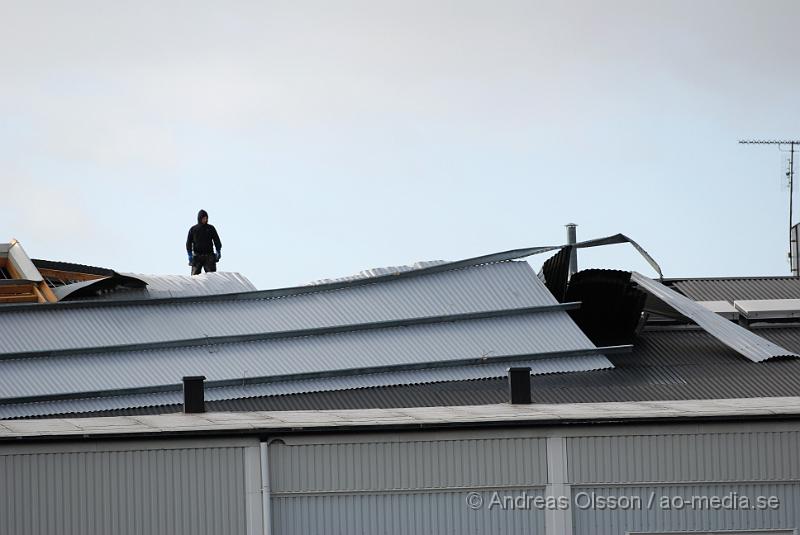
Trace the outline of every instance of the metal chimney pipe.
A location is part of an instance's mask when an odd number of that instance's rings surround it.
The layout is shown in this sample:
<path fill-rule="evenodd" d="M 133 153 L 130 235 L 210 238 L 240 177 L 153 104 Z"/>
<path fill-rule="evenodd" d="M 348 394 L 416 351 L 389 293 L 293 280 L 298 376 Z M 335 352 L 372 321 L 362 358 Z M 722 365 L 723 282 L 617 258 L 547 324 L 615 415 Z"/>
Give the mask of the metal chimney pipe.
<path fill-rule="evenodd" d="M 183 381 L 184 407 L 184 413 L 201 413 L 205 412 L 204 395 L 204 386 L 205 376 L 184 376 Z"/>
<path fill-rule="evenodd" d="M 531 404 L 531 368 L 527 367 L 513 367 L 508 369 L 510 400 L 510 404 Z"/>
<path fill-rule="evenodd" d="M 573 223 L 569 223 L 565 225 L 567 230 L 567 245 L 573 245 L 577 243 L 577 239 L 576 230 L 577 225 Z M 577 250 L 573 247 L 570 253 L 569 272 L 569 277 L 576 273 L 578 269 L 577 264 Z"/>

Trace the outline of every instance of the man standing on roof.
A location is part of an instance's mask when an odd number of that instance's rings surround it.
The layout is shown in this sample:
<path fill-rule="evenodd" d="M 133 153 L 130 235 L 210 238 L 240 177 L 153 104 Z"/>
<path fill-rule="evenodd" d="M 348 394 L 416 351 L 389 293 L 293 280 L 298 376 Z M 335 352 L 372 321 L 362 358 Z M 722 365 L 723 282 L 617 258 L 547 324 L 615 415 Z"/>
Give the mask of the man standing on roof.
<path fill-rule="evenodd" d="M 186 245 L 189 263 L 192 275 L 200 274 L 203 269 L 207 272 L 216 272 L 216 264 L 221 258 L 221 241 L 215 228 L 213 225 L 208 224 L 208 213 L 201 209 L 198 214 L 197 219 L 198 223 L 189 229 Z M 214 247 L 216 247 L 216 253 L 214 253 Z"/>

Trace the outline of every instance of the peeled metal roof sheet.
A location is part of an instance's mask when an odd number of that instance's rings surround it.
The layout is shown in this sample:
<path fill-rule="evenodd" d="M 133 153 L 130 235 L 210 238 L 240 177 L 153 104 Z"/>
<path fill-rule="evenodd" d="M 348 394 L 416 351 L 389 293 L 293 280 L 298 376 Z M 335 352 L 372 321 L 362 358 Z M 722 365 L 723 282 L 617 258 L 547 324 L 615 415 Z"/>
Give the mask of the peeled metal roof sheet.
<path fill-rule="evenodd" d="M 649 293 L 695 323 L 723 343 L 754 362 L 759 362 L 776 357 L 800 357 L 800 355 L 785 349 L 722 317 L 694 301 L 660 283 L 633 271 L 630 279 L 641 287 L 640 288 Z"/>
<path fill-rule="evenodd" d="M 543 285 L 527 262 L 510 261 L 397 279 L 377 283 L 316 292 L 309 286 L 309 293 L 269 299 L 193 300 L 122 304 L 114 306 L 91 306 L 78 308 L 41 305 L 4 310 L 0 307 L 0 331 L 14 334 L 0 337 L 0 354 L 11 353 L 114 346 L 118 345 L 306 329 L 320 327 L 354 325 L 370 322 L 557 304 L 556 300 Z"/>
<path fill-rule="evenodd" d="M 182 376 L 205 375 L 210 382 L 243 378 L 283 376 L 475 358 L 508 356 L 597 349 L 563 311 L 542 313 L 334 334 L 203 346 L 166 348 L 135 351 L 0 360 L 1 398 L 12 398 L 149 387 L 180 384 Z"/>
<path fill-rule="evenodd" d="M 442 369 L 416 370 L 292 381 L 211 388 L 206 388 L 205 399 L 209 404 L 217 401 L 244 400 L 255 397 L 282 396 L 289 394 L 368 389 L 398 385 L 416 385 L 447 381 L 464 381 L 504 376 L 508 367 L 515 366 L 530 367 L 533 375 L 606 369 L 613 366 L 605 356 L 599 355 L 580 356 L 502 363 L 490 363 L 474 366 L 464 366 Z M 103 397 L 46 401 L 41 402 L 0 405 L 0 418 L 14 418 L 66 414 L 72 414 L 178 405 L 182 403 L 182 392 L 170 391 Z M 419 404 L 408 399 L 410 406 Z"/>
<path fill-rule="evenodd" d="M 251 291 L 255 291 L 256 287 L 244 276 L 235 272 L 214 272 L 212 273 L 203 273 L 195 276 L 185 275 L 148 275 L 128 273 L 121 274 L 143 280 L 147 285 L 143 292 L 146 298 L 179 297 L 206 295 L 216 295 Z M 133 292 L 116 292 L 108 294 L 107 298 L 120 298 L 124 299 L 131 298 Z"/>

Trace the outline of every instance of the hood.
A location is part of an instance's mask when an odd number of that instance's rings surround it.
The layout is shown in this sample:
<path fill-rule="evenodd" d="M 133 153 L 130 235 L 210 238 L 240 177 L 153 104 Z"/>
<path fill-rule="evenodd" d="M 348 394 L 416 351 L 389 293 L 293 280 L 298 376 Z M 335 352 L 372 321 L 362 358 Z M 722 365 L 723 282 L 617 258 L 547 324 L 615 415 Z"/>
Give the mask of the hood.
<path fill-rule="evenodd" d="M 202 218 L 204 217 L 208 217 L 208 213 L 204 210 L 201 209 L 198 213 L 197 218 L 198 223 L 201 223 Z"/>

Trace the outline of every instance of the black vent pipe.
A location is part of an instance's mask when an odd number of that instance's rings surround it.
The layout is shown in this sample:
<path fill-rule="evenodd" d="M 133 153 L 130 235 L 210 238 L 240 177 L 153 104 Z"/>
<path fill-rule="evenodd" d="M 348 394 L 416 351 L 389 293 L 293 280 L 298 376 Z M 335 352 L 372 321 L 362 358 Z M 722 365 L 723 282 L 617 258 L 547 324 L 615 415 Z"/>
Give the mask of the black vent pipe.
<path fill-rule="evenodd" d="M 201 413 L 205 412 L 204 393 L 204 386 L 205 376 L 184 376 L 183 381 L 184 407 L 184 413 Z"/>
<path fill-rule="evenodd" d="M 531 404 L 531 368 L 527 367 L 513 367 L 508 369 L 510 400 L 510 404 Z"/>

